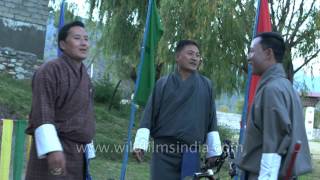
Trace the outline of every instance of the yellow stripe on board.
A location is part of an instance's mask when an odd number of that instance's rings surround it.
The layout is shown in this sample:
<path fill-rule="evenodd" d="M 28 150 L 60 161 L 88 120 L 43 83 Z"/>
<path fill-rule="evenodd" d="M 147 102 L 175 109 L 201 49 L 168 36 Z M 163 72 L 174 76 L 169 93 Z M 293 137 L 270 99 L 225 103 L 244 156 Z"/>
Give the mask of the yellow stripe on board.
<path fill-rule="evenodd" d="M 32 136 L 31 135 L 27 135 L 27 145 L 26 160 L 27 164 L 28 163 L 30 155 L 30 153 L 32 142 Z"/>
<path fill-rule="evenodd" d="M 9 175 L 11 156 L 12 137 L 13 127 L 13 120 L 5 119 L 3 121 L 2 140 L 1 145 L 0 164 L 0 180 L 9 180 Z"/>

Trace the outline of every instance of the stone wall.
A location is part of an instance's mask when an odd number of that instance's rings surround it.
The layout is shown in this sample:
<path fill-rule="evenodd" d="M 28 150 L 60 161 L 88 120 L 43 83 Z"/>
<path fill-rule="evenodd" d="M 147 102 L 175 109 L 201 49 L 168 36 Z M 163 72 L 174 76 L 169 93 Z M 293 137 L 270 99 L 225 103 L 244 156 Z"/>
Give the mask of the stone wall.
<path fill-rule="evenodd" d="M 49 12 L 48 5 L 49 0 L 0 0 L 0 47 L 9 47 L 16 50 L 34 53 L 39 57 L 37 58 L 43 58 L 45 40 L 46 24 L 48 17 Z"/>
<path fill-rule="evenodd" d="M 49 0 L 0 0 L 0 72 L 5 72 L 10 74 L 17 78 L 29 78 L 33 74 L 34 70 L 39 64 L 39 59 L 43 59 L 44 49 L 45 43 L 46 27 L 49 11 L 48 6 Z"/>
<path fill-rule="evenodd" d="M 27 24 L 41 29 L 45 29 L 45 27 L 49 11 L 48 10 L 48 6 L 49 0 L 0 0 L 0 15 L 1 17 L 13 20 L 22 22 L 27 25 Z"/>
<path fill-rule="evenodd" d="M 38 59 L 36 55 L 31 53 L 20 51 L 15 50 L 10 48 L 0 48 L 0 72 L 3 73 L 8 74 L 15 78 L 20 79 L 31 78 L 34 72 L 39 66 L 39 65 L 43 63 L 43 60 L 39 59 Z"/>

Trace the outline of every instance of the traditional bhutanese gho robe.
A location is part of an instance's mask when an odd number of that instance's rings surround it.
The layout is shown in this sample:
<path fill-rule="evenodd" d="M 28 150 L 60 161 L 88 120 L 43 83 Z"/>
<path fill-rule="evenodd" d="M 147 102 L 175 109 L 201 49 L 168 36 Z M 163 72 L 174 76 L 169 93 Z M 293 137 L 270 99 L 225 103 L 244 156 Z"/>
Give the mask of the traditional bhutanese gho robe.
<path fill-rule="evenodd" d="M 292 85 L 286 77 L 282 64 L 279 63 L 272 66 L 262 75 L 261 80 L 258 86 L 250 115 L 250 119 L 245 136 L 243 151 L 238 163 L 241 169 L 254 174 L 259 174 L 263 154 L 276 154 L 280 155 L 281 159 L 279 171 L 279 177 L 285 176 L 287 171 L 294 145 L 298 140 L 302 142 L 301 150 L 298 154 L 293 169 L 293 175 L 299 175 L 311 171 L 311 160 L 308 142 L 305 129 L 303 114 L 303 109 L 298 95 L 293 88 Z"/>
<path fill-rule="evenodd" d="M 172 180 L 180 178 L 182 172 L 183 156 L 182 150 L 184 145 L 196 148 L 201 144 L 205 143 L 207 134 L 211 132 L 217 135 L 217 123 L 215 105 L 212 92 L 211 82 L 203 76 L 195 72 L 189 76 L 187 80 L 182 80 L 178 72 L 175 72 L 158 80 L 154 89 L 153 93 L 150 97 L 146 106 L 140 127 L 137 133 L 134 148 L 135 148 L 139 138 L 139 130 L 150 130 L 150 133 L 154 140 L 153 155 L 151 165 L 151 175 L 153 180 L 162 179 Z M 210 155 L 220 155 L 221 150 L 219 137 L 216 141 L 218 151 Z"/>
<path fill-rule="evenodd" d="M 61 177 L 53 176 L 48 173 L 47 159 L 43 158 L 42 155 L 36 147 L 38 141 L 34 141 L 31 152 L 31 156 L 29 161 L 26 175 L 26 179 L 34 180 L 39 179 L 53 180 L 62 179 L 84 179 L 84 157 L 83 152 L 80 148 L 86 144 L 91 142 L 95 133 L 95 124 L 93 106 L 92 86 L 84 64 L 79 64 L 64 54 L 59 58 L 48 62 L 42 65 L 35 73 L 32 82 L 32 109 L 30 115 L 29 126 L 26 131 L 29 134 L 34 135 L 38 127 L 44 125 L 52 125 L 56 128 L 56 133 L 62 146 L 66 159 L 67 176 Z"/>

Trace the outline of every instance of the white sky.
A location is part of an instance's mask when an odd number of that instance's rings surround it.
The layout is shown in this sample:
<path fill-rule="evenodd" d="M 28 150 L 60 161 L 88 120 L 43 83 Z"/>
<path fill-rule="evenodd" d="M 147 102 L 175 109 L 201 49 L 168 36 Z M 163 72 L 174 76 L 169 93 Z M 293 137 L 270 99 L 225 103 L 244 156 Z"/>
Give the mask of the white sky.
<path fill-rule="evenodd" d="M 87 4 L 86 0 L 65 0 L 65 1 L 68 5 L 68 7 L 72 7 L 73 10 L 75 15 L 77 16 L 84 17 L 88 17 L 89 9 L 90 8 L 88 2 Z M 54 0 L 54 2 L 51 2 L 50 0 L 49 6 L 55 8 L 53 9 L 58 10 L 60 7 L 60 3 L 61 5 L 62 0 Z"/>
<path fill-rule="evenodd" d="M 307 76 L 311 76 L 312 74 L 316 77 L 320 76 L 320 60 L 319 55 L 318 57 L 314 59 L 310 62 L 309 63 L 307 66 L 303 67 L 300 71 L 301 71 Z M 296 59 L 293 61 L 294 69 L 295 69 L 302 65 L 304 62 L 304 60 L 302 59 Z"/>
<path fill-rule="evenodd" d="M 311 61 L 305 66 L 300 70 L 301 72 L 299 73 L 306 75 L 304 76 L 309 76 L 311 77 L 313 73 L 313 76 L 318 77 L 320 76 L 320 57 L 318 54 L 318 57 L 317 57 Z M 293 62 L 294 69 L 295 69 L 301 66 L 304 62 L 303 58 L 296 58 Z M 306 0 L 304 8 L 308 10 L 311 4 L 311 0 Z M 320 8 L 320 1 L 318 0 L 317 0 L 315 4 L 315 8 L 316 7 Z M 301 27 L 301 28 L 305 28 L 306 24 L 304 23 Z M 296 9 L 298 8 L 297 6 Z"/>

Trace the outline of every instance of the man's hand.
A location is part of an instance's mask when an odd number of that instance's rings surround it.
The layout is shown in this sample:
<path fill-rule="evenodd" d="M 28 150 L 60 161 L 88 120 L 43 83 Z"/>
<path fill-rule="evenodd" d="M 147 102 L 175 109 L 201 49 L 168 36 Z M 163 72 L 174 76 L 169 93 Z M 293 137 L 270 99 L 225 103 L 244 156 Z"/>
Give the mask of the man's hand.
<path fill-rule="evenodd" d="M 136 159 L 139 163 L 143 161 L 144 154 L 144 150 L 142 149 L 134 149 L 133 151 L 133 155 L 134 155 Z"/>
<path fill-rule="evenodd" d="M 58 176 L 66 175 L 66 161 L 64 153 L 61 151 L 56 151 L 48 154 L 47 158 L 49 173 L 53 175 Z"/>
<path fill-rule="evenodd" d="M 219 156 L 212 156 L 214 157 L 210 157 L 206 159 L 206 167 L 210 168 L 214 167 Z"/>

